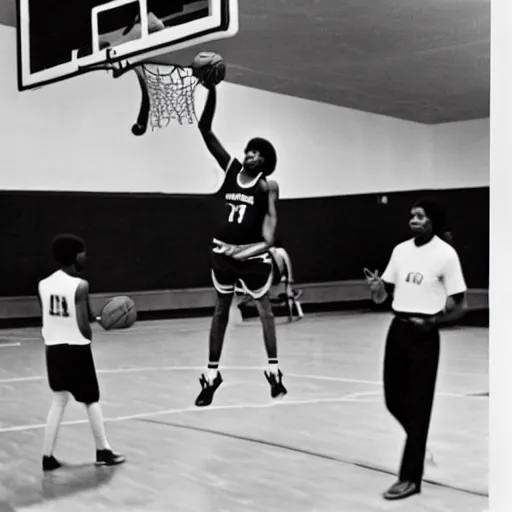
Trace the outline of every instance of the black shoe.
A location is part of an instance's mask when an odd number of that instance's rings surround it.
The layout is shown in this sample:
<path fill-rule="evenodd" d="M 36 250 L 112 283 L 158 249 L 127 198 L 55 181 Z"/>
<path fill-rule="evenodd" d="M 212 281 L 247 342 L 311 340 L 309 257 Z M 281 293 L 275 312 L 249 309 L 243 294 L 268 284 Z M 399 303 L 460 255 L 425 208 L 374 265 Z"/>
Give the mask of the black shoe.
<path fill-rule="evenodd" d="M 390 487 L 384 494 L 383 497 L 387 500 L 394 500 L 403 499 L 421 492 L 419 485 L 413 482 L 409 481 L 398 481 Z"/>
<path fill-rule="evenodd" d="M 212 403 L 213 397 L 216 391 L 223 381 L 221 374 L 218 371 L 216 376 L 212 383 L 209 382 L 204 374 L 202 374 L 199 380 L 202 387 L 202 389 L 195 402 L 195 405 L 200 407 L 209 405 Z"/>
<path fill-rule="evenodd" d="M 52 455 L 50 456 L 43 456 L 42 461 L 42 467 L 43 471 L 52 471 L 57 469 L 61 467 L 63 465 Z"/>
<path fill-rule="evenodd" d="M 272 398 L 282 397 L 288 393 L 282 382 L 283 373 L 279 369 L 277 375 L 272 372 L 265 371 L 265 376 L 271 387 L 271 394 Z"/>
<path fill-rule="evenodd" d="M 106 449 L 102 450 L 96 450 L 96 465 L 98 466 L 103 465 L 108 466 L 112 466 L 124 463 L 126 458 L 121 454 L 115 452 L 111 450 Z"/>

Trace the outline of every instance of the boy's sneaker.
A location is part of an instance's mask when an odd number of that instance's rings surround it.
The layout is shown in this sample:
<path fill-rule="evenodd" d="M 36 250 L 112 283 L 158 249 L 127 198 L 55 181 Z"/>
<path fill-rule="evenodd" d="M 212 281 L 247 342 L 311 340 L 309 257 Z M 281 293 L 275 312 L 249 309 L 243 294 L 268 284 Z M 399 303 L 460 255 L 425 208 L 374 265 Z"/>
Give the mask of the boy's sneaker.
<path fill-rule="evenodd" d="M 42 461 L 42 467 L 43 471 L 52 471 L 57 469 L 61 467 L 63 465 L 52 455 L 50 456 L 43 456 Z"/>
<path fill-rule="evenodd" d="M 102 465 L 109 466 L 117 465 L 125 462 L 125 458 L 123 455 L 107 449 L 102 450 L 96 450 L 96 465 L 98 466 Z"/>

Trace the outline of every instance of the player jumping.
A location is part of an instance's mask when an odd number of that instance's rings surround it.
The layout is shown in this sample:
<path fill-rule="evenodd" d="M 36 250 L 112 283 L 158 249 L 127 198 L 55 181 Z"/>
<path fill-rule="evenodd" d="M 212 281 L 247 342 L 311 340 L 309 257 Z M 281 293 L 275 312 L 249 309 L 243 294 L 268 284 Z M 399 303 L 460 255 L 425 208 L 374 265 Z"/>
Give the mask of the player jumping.
<path fill-rule="evenodd" d="M 225 203 L 225 217 L 213 240 L 211 255 L 212 268 L 211 275 L 217 298 L 210 331 L 209 346 L 209 360 L 207 372 L 201 375 L 200 382 L 203 389 L 194 403 L 198 406 L 206 406 L 211 404 L 215 392 L 221 384 L 223 379 L 218 369 L 231 304 L 237 282 L 254 300 L 261 320 L 269 367 L 265 374 L 270 385 L 272 398 L 284 396 L 287 392 L 282 382 L 283 375 L 278 365 L 276 332 L 274 318 L 268 293 L 273 283 L 273 265 L 268 250 L 273 245 L 277 221 L 276 203 L 279 191 L 277 183 L 266 179 L 275 171 L 277 156 L 273 145 L 263 138 L 253 138 L 246 146 L 243 164 L 226 151 L 212 131 L 212 123 L 216 106 L 216 87 L 210 87 L 204 110 L 199 122 L 199 128 L 207 147 L 226 174 L 221 190 Z"/>

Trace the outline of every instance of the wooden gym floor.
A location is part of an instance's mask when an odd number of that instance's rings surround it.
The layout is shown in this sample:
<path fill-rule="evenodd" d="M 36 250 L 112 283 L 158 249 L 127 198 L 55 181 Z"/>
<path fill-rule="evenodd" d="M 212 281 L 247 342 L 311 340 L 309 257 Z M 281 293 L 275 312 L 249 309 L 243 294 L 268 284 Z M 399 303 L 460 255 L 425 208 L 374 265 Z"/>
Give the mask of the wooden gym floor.
<path fill-rule="evenodd" d="M 94 348 L 109 439 L 114 448 L 126 454 L 128 462 L 116 468 L 94 468 L 94 447 L 84 409 L 70 400 L 55 455 L 69 465 L 43 477 L 40 467 L 44 423 L 51 398 L 44 375 L 44 348 L 37 329 L 0 330 L 0 512 L 16 510 L 78 512 L 91 510 L 209 512 L 326 512 L 421 511 L 480 512 L 488 507 L 488 329 L 462 328 L 443 332 L 440 371 L 429 442 L 429 455 L 422 494 L 402 501 L 386 502 L 380 495 L 394 481 L 405 436 L 385 409 L 382 396 L 381 367 L 384 338 L 390 318 L 388 314 L 338 313 L 307 315 L 302 321 L 289 324 L 278 318 L 279 355 L 289 393 L 284 400 L 272 402 L 262 370 L 266 362 L 258 319 L 244 322 L 234 314 L 228 330 L 221 369 L 225 380 L 210 408 L 195 408 L 193 402 L 200 389 L 197 379 L 207 360 L 208 318 L 140 322 L 127 331 L 102 332 L 95 326 Z"/>

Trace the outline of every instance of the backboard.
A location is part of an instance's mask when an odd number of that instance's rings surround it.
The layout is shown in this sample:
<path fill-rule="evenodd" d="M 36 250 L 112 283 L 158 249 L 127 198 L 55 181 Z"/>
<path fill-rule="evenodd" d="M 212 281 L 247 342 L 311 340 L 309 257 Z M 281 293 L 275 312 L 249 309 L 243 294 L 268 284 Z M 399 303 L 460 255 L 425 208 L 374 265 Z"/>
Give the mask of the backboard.
<path fill-rule="evenodd" d="M 143 60 L 204 43 L 233 36 L 238 32 L 238 0 L 16 0 L 18 13 L 18 87 L 20 91 L 39 87 L 97 69 L 110 63 L 138 59 Z"/>

